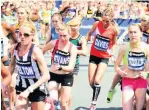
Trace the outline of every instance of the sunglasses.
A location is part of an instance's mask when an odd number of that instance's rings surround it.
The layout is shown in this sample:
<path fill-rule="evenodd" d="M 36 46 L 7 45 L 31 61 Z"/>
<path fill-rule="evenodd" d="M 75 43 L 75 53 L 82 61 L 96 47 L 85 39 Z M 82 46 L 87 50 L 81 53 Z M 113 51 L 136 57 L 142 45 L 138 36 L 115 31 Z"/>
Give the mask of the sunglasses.
<path fill-rule="evenodd" d="M 56 20 L 52 20 L 53 24 L 55 21 L 55 23 L 59 22 Z"/>
<path fill-rule="evenodd" d="M 28 37 L 32 34 L 24 33 L 19 33 L 19 36 L 23 36 L 22 35 L 25 37 Z"/>
<path fill-rule="evenodd" d="M 142 19 L 141 20 L 142 22 L 146 22 L 148 20 Z"/>
<path fill-rule="evenodd" d="M 68 35 L 58 35 L 61 37 L 66 37 Z"/>
<path fill-rule="evenodd" d="M 102 19 L 104 20 L 101 21 L 108 23 L 110 22 L 110 21 Z"/>
<path fill-rule="evenodd" d="M 70 25 L 70 27 L 77 27 L 78 25 L 79 24 L 75 25 Z"/>
<path fill-rule="evenodd" d="M 21 14 L 21 15 L 25 13 L 21 12 L 18 12 L 17 14 Z"/>

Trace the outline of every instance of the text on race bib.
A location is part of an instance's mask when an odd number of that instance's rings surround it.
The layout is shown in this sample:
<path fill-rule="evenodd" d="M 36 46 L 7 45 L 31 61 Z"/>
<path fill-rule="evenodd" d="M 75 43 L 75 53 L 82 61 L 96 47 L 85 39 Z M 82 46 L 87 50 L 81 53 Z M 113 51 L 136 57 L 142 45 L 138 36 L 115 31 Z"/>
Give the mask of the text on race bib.
<path fill-rule="evenodd" d="M 94 46 L 97 50 L 106 51 L 108 50 L 109 42 L 110 42 L 109 38 L 107 38 L 103 37 L 98 34 L 97 35 L 95 41 L 95 45 Z"/>
<path fill-rule="evenodd" d="M 35 78 L 35 74 L 32 68 L 33 67 L 29 67 L 25 66 L 27 67 L 23 66 L 18 66 L 17 64 L 16 68 L 17 72 L 21 77 L 28 78 Z"/>
<path fill-rule="evenodd" d="M 59 63 L 61 65 L 68 65 L 69 63 L 70 58 L 69 53 L 65 53 L 58 51 L 56 51 L 56 53 L 54 57 L 54 63 Z"/>

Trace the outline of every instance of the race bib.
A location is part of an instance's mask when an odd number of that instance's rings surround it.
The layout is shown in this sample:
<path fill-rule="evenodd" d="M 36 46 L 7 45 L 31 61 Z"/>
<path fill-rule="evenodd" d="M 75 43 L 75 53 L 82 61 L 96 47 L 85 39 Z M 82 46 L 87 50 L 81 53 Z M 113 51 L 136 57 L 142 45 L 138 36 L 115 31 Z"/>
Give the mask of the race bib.
<path fill-rule="evenodd" d="M 97 35 L 95 41 L 95 45 L 94 46 L 97 50 L 106 51 L 108 50 L 108 46 L 109 46 L 110 39 L 108 38 L 103 37 L 98 34 Z"/>
<path fill-rule="evenodd" d="M 17 73 L 22 77 L 25 78 L 35 78 L 36 77 L 34 72 L 32 68 L 33 67 L 21 66 L 16 66 Z"/>
<path fill-rule="evenodd" d="M 57 54 L 55 54 L 55 56 L 54 56 L 54 63 L 59 63 L 60 65 L 68 65 L 69 64 L 69 60 L 70 60 L 69 52 L 68 55 L 66 55 L 67 54 L 62 52 L 62 53 L 60 53 L 60 51 L 56 51 Z M 63 53 L 64 55 L 62 55 Z M 60 54 L 61 54 L 61 55 Z"/>
<path fill-rule="evenodd" d="M 145 60 L 143 52 L 142 54 L 140 53 L 141 54 L 131 53 L 130 51 L 128 59 L 128 65 L 130 69 L 139 70 L 145 69 L 144 68 Z"/>

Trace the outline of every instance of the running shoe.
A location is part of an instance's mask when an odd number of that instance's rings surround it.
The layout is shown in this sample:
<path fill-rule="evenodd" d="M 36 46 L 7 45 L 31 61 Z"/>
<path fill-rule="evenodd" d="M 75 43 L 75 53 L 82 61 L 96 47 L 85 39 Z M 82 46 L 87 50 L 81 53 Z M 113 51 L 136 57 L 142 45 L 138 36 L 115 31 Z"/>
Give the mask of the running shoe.
<path fill-rule="evenodd" d="M 95 110 L 96 109 L 96 105 L 95 104 L 91 104 L 90 109 L 88 110 Z"/>
<path fill-rule="evenodd" d="M 60 100 L 56 101 L 55 106 L 55 110 L 60 110 L 61 109 L 60 106 L 60 101 L 58 101 Z"/>
<path fill-rule="evenodd" d="M 107 99 L 107 103 L 110 103 L 112 101 L 113 97 L 114 93 L 115 95 L 116 89 L 114 88 L 113 90 L 109 90 Z"/>

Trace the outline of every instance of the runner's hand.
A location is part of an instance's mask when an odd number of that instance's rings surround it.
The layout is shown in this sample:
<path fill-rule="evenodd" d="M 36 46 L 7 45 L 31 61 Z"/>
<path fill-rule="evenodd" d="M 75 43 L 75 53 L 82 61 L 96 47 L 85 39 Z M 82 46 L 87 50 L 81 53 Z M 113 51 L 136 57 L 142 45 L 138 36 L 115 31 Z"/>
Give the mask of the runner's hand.
<path fill-rule="evenodd" d="M 50 104 L 50 108 L 44 108 L 44 110 L 55 110 L 54 100 L 52 98 L 48 97 L 47 97 L 45 101 L 46 104 Z M 46 106 L 45 105 L 45 107 L 46 107 Z"/>
<path fill-rule="evenodd" d="M 23 99 L 27 99 L 29 95 L 30 94 L 28 90 L 26 89 L 25 91 L 21 92 L 18 98 L 18 99 L 22 100 Z"/>
<path fill-rule="evenodd" d="M 114 65 L 115 64 L 116 60 L 115 56 L 111 56 L 111 61 Z"/>
<path fill-rule="evenodd" d="M 148 73 L 146 72 L 140 72 L 139 76 L 144 79 L 147 79 Z"/>
<path fill-rule="evenodd" d="M 127 75 L 127 73 L 123 70 L 119 68 L 117 68 L 116 71 L 120 76 L 121 74 L 121 77 L 123 77 Z"/>
<path fill-rule="evenodd" d="M 61 66 L 57 63 L 53 65 L 52 63 L 51 69 L 54 71 L 57 71 L 60 67 Z"/>
<path fill-rule="evenodd" d="M 2 84 L 1 88 L 2 86 L 2 93 L 4 97 L 8 97 L 8 88 Z"/>

